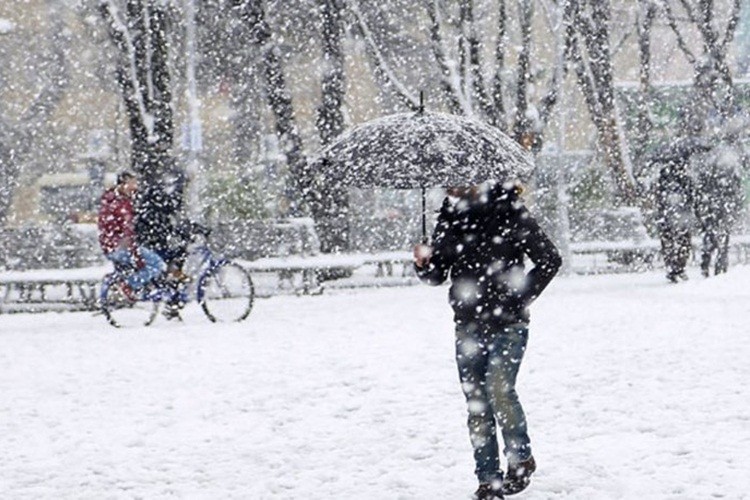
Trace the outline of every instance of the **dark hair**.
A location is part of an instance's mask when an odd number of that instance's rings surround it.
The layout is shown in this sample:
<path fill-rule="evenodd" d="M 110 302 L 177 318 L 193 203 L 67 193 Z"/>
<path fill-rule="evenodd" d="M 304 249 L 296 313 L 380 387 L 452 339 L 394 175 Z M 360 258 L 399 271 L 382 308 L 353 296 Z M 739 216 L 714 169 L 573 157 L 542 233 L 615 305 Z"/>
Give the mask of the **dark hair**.
<path fill-rule="evenodd" d="M 116 184 L 119 185 L 123 184 L 127 182 L 132 179 L 136 179 L 136 175 L 129 171 L 123 171 L 118 174 L 116 180 Z"/>

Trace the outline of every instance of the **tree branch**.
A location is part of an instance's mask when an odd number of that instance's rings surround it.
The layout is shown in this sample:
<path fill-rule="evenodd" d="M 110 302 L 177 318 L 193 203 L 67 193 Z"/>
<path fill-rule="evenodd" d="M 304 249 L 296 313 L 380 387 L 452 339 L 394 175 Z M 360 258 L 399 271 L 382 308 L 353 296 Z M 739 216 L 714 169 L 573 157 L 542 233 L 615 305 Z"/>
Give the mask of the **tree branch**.
<path fill-rule="evenodd" d="M 518 56 L 517 71 L 516 102 L 516 114 L 515 114 L 513 131 L 515 140 L 520 142 L 522 138 L 522 134 L 527 131 L 529 125 L 527 121 L 526 113 L 528 109 L 528 97 L 527 92 L 530 80 L 531 35 L 532 9 L 531 0 L 519 0 L 518 5 L 520 21 L 521 39 L 521 50 Z"/>
<path fill-rule="evenodd" d="M 397 77 L 386 60 L 372 34 L 363 15 L 359 9 L 356 1 L 352 0 L 349 5 L 350 9 L 355 16 L 359 28 L 362 34 L 367 46 L 376 70 L 376 75 L 385 83 L 393 88 L 401 103 L 411 110 L 416 112 L 419 108 L 419 101 L 406 87 Z"/>
<path fill-rule="evenodd" d="M 476 22 L 475 21 L 473 0 L 465 0 L 467 8 L 467 18 L 468 36 L 467 40 L 469 49 L 469 61 L 472 77 L 472 88 L 477 97 L 480 108 L 490 122 L 494 122 L 494 107 L 487 91 L 485 81 L 482 72 L 482 66 L 480 44 L 477 34 Z"/>
<path fill-rule="evenodd" d="M 733 41 L 739 21 L 741 8 L 741 0 L 734 0 L 732 9 L 725 34 L 724 39 L 721 43 L 721 50 L 723 54 L 726 54 L 729 44 Z"/>
<path fill-rule="evenodd" d="M 676 19 L 668 2 L 670 0 L 662 0 L 662 4 L 668 24 L 676 36 L 678 46 L 681 50 L 690 64 L 695 67 L 697 63 L 697 59 L 688 47 L 677 25 Z"/>
<path fill-rule="evenodd" d="M 503 74 L 505 67 L 505 54 L 507 31 L 507 16 L 505 0 L 498 0 L 498 31 L 495 49 L 495 71 L 493 81 L 493 87 L 492 96 L 495 109 L 493 115 L 495 119 L 494 125 L 503 130 L 507 130 L 506 115 L 503 93 Z"/>
<path fill-rule="evenodd" d="M 110 37 L 118 49 L 120 58 L 126 58 L 123 67 L 128 69 L 119 77 L 124 79 L 126 74 L 131 83 L 127 88 L 123 87 L 126 98 L 131 100 L 140 115 L 140 121 L 145 128 L 149 137 L 153 137 L 154 131 L 154 121 L 145 103 L 141 89 L 141 85 L 138 75 L 134 42 L 127 25 L 121 18 L 117 6 L 110 0 L 102 0 L 100 7 L 101 13 L 107 24 Z"/>
<path fill-rule="evenodd" d="M 556 38 L 559 44 L 557 48 L 557 59 L 547 94 L 541 100 L 540 119 L 543 125 L 546 126 L 552 113 L 553 108 L 557 103 L 563 85 L 568 72 L 568 63 L 573 34 L 570 29 L 571 25 L 572 8 L 570 0 L 562 0 L 561 5 L 556 6 L 559 11 L 557 15 L 558 21 L 555 23 L 550 22 L 551 29 L 556 32 Z"/>
<path fill-rule="evenodd" d="M 467 114 L 466 104 L 460 89 L 456 86 L 457 76 L 454 67 L 448 65 L 446 56 L 447 52 L 444 45 L 441 30 L 442 23 L 439 9 L 438 0 L 429 0 L 426 4 L 426 8 L 430 22 L 430 29 L 431 45 L 432 51 L 441 73 L 441 88 L 449 102 L 449 108 L 452 113 L 458 113 Z"/>

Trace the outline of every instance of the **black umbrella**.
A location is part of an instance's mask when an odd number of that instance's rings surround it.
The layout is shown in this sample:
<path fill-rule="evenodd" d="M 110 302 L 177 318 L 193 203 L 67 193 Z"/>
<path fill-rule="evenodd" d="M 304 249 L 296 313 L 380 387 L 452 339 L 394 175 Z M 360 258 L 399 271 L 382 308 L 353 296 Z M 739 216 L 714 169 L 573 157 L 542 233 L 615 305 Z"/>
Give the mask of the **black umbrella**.
<path fill-rule="evenodd" d="M 492 180 L 503 182 L 511 180 L 527 181 L 533 172 L 532 157 L 513 140 L 498 129 L 472 119 L 460 116 L 420 111 L 416 113 L 393 114 L 354 127 L 325 148 L 312 165 L 319 183 L 364 188 L 383 187 L 399 189 L 422 189 L 422 221 L 423 239 L 426 235 L 425 189 L 432 187 L 469 186 Z"/>
<path fill-rule="evenodd" d="M 710 141 L 705 138 L 694 136 L 685 137 L 674 139 L 667 143 L 662 144 L 657 147 L 647 156 L 647 160 L 656 163 L 675 163 L 688 161 L 692 155 L 708 151 L 712 148 Z"/>

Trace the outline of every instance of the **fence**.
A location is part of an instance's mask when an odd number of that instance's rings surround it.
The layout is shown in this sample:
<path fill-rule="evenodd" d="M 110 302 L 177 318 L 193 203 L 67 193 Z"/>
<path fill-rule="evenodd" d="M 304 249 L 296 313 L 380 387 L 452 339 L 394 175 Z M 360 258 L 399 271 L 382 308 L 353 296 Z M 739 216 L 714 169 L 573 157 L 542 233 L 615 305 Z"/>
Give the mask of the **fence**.
<path fill-rule="evenodd" d="M 263 258 L 251 261 L 239 260 L 240 264 L 250 271 L 256 286 L 257 295 L 261 297 L 291 293 L 305 295 L 322 293 L 326 290 L 367 287 L 412 285 L 418 282 L 413 270 L 411 252 L 384 252 L 368 254 L 349 254 Z M 16 271 L 0 273 L 0 313 L 62 311 L 92 311 L 97 309 L 98 290 L 101 277 L 110 270 L 107 265 L 79 269 Z M 646 240 L 639 242 L 588 242 L 572 244 L 573 261 L 572 272 L 579 274 L 614 272 L 631 272 L 655 268 L 660 256 L 660 247 L 656 240 Z M 736 264 L 750 264 L 750 235 L 733 237 L 730 250 L 731 263 Z M 346 277 L 325 282 L 320 277 L 333 274 Z M 699 242 L 696 238 L 693 242 L 695 255 L 699 255 Z"/>

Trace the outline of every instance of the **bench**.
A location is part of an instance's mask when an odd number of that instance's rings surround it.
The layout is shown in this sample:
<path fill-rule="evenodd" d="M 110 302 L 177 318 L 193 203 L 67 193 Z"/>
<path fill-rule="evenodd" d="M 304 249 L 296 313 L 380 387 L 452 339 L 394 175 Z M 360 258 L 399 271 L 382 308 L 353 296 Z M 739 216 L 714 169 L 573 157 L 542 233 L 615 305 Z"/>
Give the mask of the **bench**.
<path fill-rule="evenodd" d="M 641 266 L 652 270 L 661 250 L 660 241 L 650 239 L 638 241 L 627 240 L 610 242 L 602 241 L 574 242 L 569 245 L 572 255 L 589 256 L 592 260 L 591 264 L 594 269 L 598 267 L 597 256 L 604 255 L 608 265 L 613 263 L 626 268 Z"/>
<path fill-rule="evenodd" d="M 293 290 L 299 294 L 315 294 L 322 293 L 323 287 L 320 278 L 322 274 L 340 274 L 346 276 L 350 276 L 356 271 L 368 266 L 375 266 L 374 278 L 381 278 L 394 277 L 394 268 L 401 266 L 400 277 L 406 277 L 410 275 L 412 258 L 409 252 L 384 252 L 375 254 L 356 253 L 346 254 L 325 254 L 310 256 L 297 256 L 264 258 L 253 261 L 237 261 L 252 273 L 272 273 L 277 275 L 277 287 L 281 290 Z"/>
<path fill-rule="evenodd" d="M 648 269 L 653 269 L 655 264 L 661 256 L 661 246 L 660 241 L 652 239 L 637 241 L 618 241 L 614 242 L 594 241 L 570 243 L 571 253 L 575 255 L 589 256 L 593 259 L 591 264 L 595 269 L 597 265 L 597 256 L 604 255 L 608 264 L 614 263 L 627 268 L 642 266 Z M 750 264 L 750 235 L 733 235 L 730 237 L 729 250 L 730 262 L 737 264 Z M 702 237 L 694 237 L 691 241 L 693 261 L 699 260 L 702 246 Z"/>
<path fill-rule="evenodd" d="M 40 310 L 95 310 L 98 297 L 99 284 L 103 275 L 111 270 L 106 266 L 98 266 L 89 268 L 54 270 L 13 271 L 0 273 L 0 313 L 17 312 L 26 312 Z"/>

